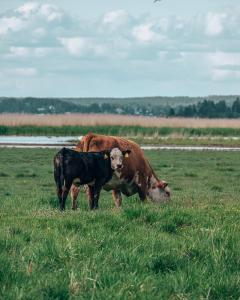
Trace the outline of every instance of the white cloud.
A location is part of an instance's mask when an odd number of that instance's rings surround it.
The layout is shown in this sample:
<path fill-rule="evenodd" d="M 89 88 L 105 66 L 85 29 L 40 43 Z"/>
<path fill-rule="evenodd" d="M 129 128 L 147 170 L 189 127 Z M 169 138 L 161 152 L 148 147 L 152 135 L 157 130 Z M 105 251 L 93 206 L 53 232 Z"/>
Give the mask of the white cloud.
<path fill-rule="evenodd" d="M 19 9 L 16 9 L 17 12 L 21 14 L 25 17 L 29 17 L 32 13 L 34 13 L 38 10 L 39 6 L 40 5 L 36 2 L 28 2 L 26 3 L 18 8 Z"/>
<path fill-rule="evenodd" d="M 37 70 L 34 68 L 11 68 L 13 69 L 9 69 L 5 70 L 5 72 L 6 74 L 18 77 L 20 76 L 29 77 L 36 76 L 37 74 Z"/>
<path fill-rule="evenodd" d="M 39 11 L 40 11 L 41 14 L 46 17 L 48 21 L 60 20 L 62 18 L 62 14 L 56 5 L 45 4 L 41 6 Z"/>
<path fill-rule="evenodd" d="M 212 36 L 217 36 L 221 34 L 223 32 L 224 28 L 223 22 L 226 18 L 226 14 L 221 14 L 211 13 L 211 12 L 207 14 L 206 19 L 206 31 L 207 35 Z"/>
<path fill-rule="evenodd" d="M 87 38 L 79 37 L 74 37 L 70 38 L 61 38 L 59 39 L 63 46 L 67 49 L 70 54 L 78 56 L 85 54 L 85 53 L 89 47 L 89 42 L 85 39 Z"/>
<path fill-rule="evenodd" d="M 49 4 L 40 4 L 36 2 L 28 2 L 26 3 L 15 10 L 18 13 L 23 17 L 26 19 L 30 17 L 36 17 L 43 16 L 46 20 L 50 22 L 56 20 L 60 20 L 62 17 L 62 13 L 60 9 L 55 5 Z"/>
<path fill-rule="evenodd" d="M 49 53 L 53 52 L 53 49 L 49 48 L 41 47 L 32 48 L 34 47 L 29 48 L 27 47 L 18 47 L 12 46 L 11 48 L 10 46 L 9 53 L 4 57 L 9 58 L 31 58 L 29 57 L 41 58 L 46 57 Z"/>
<path fill-rule="evenodd" d="M 40 47 L 36 48 L 34 50 L 34 55 L 39 58 L 41 58 L 45 57 L 53 51 L 51 48 L 47 48 Z"/>
<path fill-rule="evenodd" d="M 93 58 L 100 57 L 106 57 L 110 58 L 111 56 L 111 52 L 110 50 L 113 45 L 112 44 L 110 45 L 102 43 L 99 41 L 94 40 L 90 38 L 80 37 L 73 37 L 71 38 L 60 38 L 59 40 L 61 43 L 70 54 L 74 56 L 83 57 L 95 57 Z"/>
<path fill-rule="evenodd" d="M 108 25 L 115 27 L 121 26 L 121 25 L 125 24 L 128 18 L 128 13 L 123 10 L 117 10 L 115 11 L 111 11 L 106 13 L 103 18 L 103 24 Z"/>
<path fill-rule="evenodd" d="M 215 66 L 236 66 L 236 65 L 240 66 L 240 53 L 231 53 L 219 52 L 219 51 L 217 52 L 208 54 L 208 58 L 210 63 Z"/>
<path fill-rule="evenodd" d="M 36 36 L 41 37 L 39 38 L 46 36 L 47 33 L 45 28 L 39 27 L 35 29 L 34 28 L 33 32 Z"/>
<path fill-rule="evenodd" d="M 231 70 L 213 69 L 212 72 L 212 78 L 214 81 L 218 81 L 233 80 L 240 79 L 240 71 L 236 70 L 237 71 Z"/>
<path fill-rule="evenodd" d="M 140 42 L 146 43 L 154 41 L 156 39 L 156 35 L 154 31 L 152 29 L 152 24 L 142 24 L 133 28 L 132 33 L 135 39 Z"/>
<path fill-rule="evenodd" d="M 14 17 L 4 17 L 0 19 L 0 35 L 3 34 L 7 34 L 8 31 L 18 32 L 19 31 L 26 27 L 26 22 L 18 18 L 13 16 Z"/>
<path fill-rule="evenodd" d="M 24 47 L 16 47 L 12 46 L 14 47 L 10 47 L 10 56 L 17 57 L 28 57 L 30 52 L 28 48 Z"/>

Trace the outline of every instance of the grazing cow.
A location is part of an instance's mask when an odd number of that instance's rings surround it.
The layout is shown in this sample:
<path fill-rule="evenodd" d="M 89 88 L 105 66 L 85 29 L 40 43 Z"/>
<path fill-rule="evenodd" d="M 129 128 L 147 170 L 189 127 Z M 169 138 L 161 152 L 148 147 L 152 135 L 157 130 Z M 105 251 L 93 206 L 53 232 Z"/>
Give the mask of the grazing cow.
<path fill-rule="evenodd" d="M 100 152 L 96 152 L 80 153 L 70 149 L 63 148 L 54 156 L 54 177 L 57 188 L 57 193 L 61 210 L 65 210 L 65 202 L 72 184 L 78 187 L 81 185 L 87 184 L 89 188 L 89 201 L 90 209 L 97 209 L 99 197 L 102 186 L 110 180 L 114 171 L 120 169 L 122 166 L 123 156 L 127 153 L 131 152 L 127 150 L 122 152 L 117 148 Z M 72 208 L 76 210 L 76 202 L 73 202 Z"/>
<path fill-rule="evenodd" d="M 153 201 L 161 201 L 170 199 L 170 190 L 167 183 L 159 179 L 153 170 L 140 147 L 132 141 L 123 138 L 111 136 L 99 135 L 90 133 L 85 136 L 82 139 L 76 146 L 75 150 L 80 152 L 97 151 L 103 151 L 117 146 L 120 150 L 127 149 L 131 149 L 131 154 L 129 158 L 123 162 L 123 166 L 114 172 L 112 179 L 102 187 L 108 191 L 112 189 L 116 207 L 120 207 L 122 200 L 121 193 L 128 196 L 138 193 L 139 197 L 142 201 L 148 197 Z M 80 189 L 73 184 L 71 191 L 72 198 L 75 203 Z"/>

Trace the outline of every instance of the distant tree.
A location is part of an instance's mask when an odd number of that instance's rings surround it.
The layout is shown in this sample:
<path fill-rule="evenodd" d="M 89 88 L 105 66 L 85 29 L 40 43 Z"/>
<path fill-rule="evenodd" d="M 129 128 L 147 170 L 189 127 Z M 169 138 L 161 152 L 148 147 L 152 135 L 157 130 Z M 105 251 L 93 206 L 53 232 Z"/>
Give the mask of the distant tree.
<path fill-rule="evenodd" d="M 175 116 L 175 112 L 174 108 L 171 107 L 168 112 L 168 116 L 171 117 Z"/>
<path fill-rule="evenodd" d="M 195 105 L 188 105 L 190 106 L 186 106 L 183 110 L 183 115 L 186 117 L 195 117 L 193 116 L 197 115 L 197 113 Z"/>
<path fill-rule="evenodd" d="M 232 110 L 233 117 L 240 117 L 240 99 L 238 98 L 233 102 L 231 112 Z"/>
<path fill-rule="evenodd" d="M 225 101 L 223 100 L 220 101 L 215 104 L 216 116 L 217 117 L 221 118 L 224 117 L 228 117 L 229 115 L 230 110 L 227 106 Z"/>
<path fill-rule="evenodd" d="M 203 102 L 199 102 L 197 106 L 198 106 L 198 115 L 199 117 L 203 117 L 212 118 L 216 116 L 216 110 L 215 103 L 213 101 L 209 100 L 204 100 Z"/>

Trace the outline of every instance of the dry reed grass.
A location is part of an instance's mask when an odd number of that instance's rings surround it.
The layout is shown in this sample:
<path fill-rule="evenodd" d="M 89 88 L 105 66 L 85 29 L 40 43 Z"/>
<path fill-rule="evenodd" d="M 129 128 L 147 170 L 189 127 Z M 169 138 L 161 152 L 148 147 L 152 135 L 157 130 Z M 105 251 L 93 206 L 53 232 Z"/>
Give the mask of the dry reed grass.
<path fill-rule="evenodd" d="M 48 115 L 20 114 L 0 114 L 0 125 L 11 126 L 33 125 L 34 126 L 81 126 L 114 125 L 131 126 L 154 127 L 172 127 L 179 128 L 177 127 L 194 128 L 240 128 L 240 119 L 207 119 L 185 118 L 166 118 L 150 117 L 140 116 L 118 115 L 94 114 L 70 114 Z"/>

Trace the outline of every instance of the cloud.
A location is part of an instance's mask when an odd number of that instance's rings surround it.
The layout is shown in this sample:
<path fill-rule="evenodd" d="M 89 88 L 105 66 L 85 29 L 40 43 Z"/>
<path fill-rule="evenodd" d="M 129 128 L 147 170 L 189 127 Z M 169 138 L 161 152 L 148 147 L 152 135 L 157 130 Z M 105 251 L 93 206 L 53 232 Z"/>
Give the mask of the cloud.
<path fill-rule="evenodd" d="M 70 54 L 78 56 L 81 56 L 87 52 L 87 51 L 90 47 L 90 43 L 86 38 L 80 37 L 74 37 L 70 38 L 61 38 L 59 39 L 63 46 L 67 49 Z"/>
<path fill-rule="evenodd" d="M 224 14 L 208 13 L 206 17 L 206 31 L 207 35 L 212 36 L 216 36 L 220 35 L 223 31 L 224 29 L 224 25 L 223 23 L 227 16 Z"/>
<path fill-rule="evenodd" d="M 4 73 L 8 75 L 19 77 L 19 76 L 30 77 L 36 76 L 38 72 L 37 71 L 35 68 L 13 68 L 11 69 L 6 69 Z"/>
<path fill-rule="evenodd" d="M 17 32 L 25 28 L 26 28 L 27 24 L 25 21 L 18 18 L 14 16 L 10 17 L 6 17 L 0 18 L 0 35 L 5 34 L 6 34 L 10 31 L 11 32 Z"/>
<path fill-rule="evenodd" d="M 236 66 L 236 65 L 240 66 L 240 53 L 228 53 L 217 51 L 218 52 L 211 53 L 208 55 L 209 61 L 212 65 L 217 66 Z"/>
<path fill-rule="evenodd" d="M 47 20 L 51 22 L 52 21 L 56 20 L 60 20 L 62 17 L 62 12 L 60 12 L 57 6 L 48 4 L 45 4 L 41 6 L 39 11 L 40 11 L 41 14 L 46 17 Z"/>
<path fill-rule="evenodd" d="M 143 24 L 138 26 L 137 26 L 133 28 L 132 33 L 135 39 L 140 42 L 146 43 L 151 42 L 155 40 L 156 36 L 155 32 L 152 29 L 152 24 Z"/>
<path fill-rule="evenodd" d="M 43 16 L 46 20 L 50 22 L 56 20 L 60 20 L 62 16 L 62 12 L 56 5 L 48 4 L 40 4 L 36 2 L 28 2 L 26 3 L 15 10 L 19 15 L 27 19 L 33 16 Z"/>
<path fill-rule="evenodd" d="M 24 47 L 10 47 L 10 54 L 9 54 L 10 56 L 19 57 L 28 57 L 30 52 L 28 48 Z"/>
<path fill-rule="evenodd" d="M 109 26 L 109 25 L 115 28 L 125 24 L 128 20 L 128 14 L 126 11 L 122 10 L 118 10 L 114 11 L 111 11 L 104 14 L 102 22 L 104 23 L 102 24 Z"/>
<path fill-rule="evenodd" d="M 212 68 L 211 73 L 211 77 L 214 81 L 218 81 L 235 80 L 240 78 L 240 53 L 229 53 L 221 52 L 217 52 L 208 54 L 207 58 L 208 58 L 209 63 Z"/>
<path fill-rule="evenodd" d="M 111 46 L 107 44 L 101 43 L 101 41 L 97 41 L 91 38 L 79 37 L 73 37 L 71 38 L 59 38 L 59 40 L 64 47 L 67 51 L 67 52 L 73 56 L 80 57 L 95 59 L 95 58 L 100 57 L 111 58 L 111 51 L 110 53 Z"/>
<path fill-rule="evenodd" d="M 239 80 L 240 78 L 240 71 L 225 70 L 217 69 L 213 69 L 212 72 L 212 78 L 214 81 L 218 81 L 235 80 Z"/>
<path fill-rule="evenodd" d="M 17 12 L 23 15 L 24 17 L 28 18 L 29 16 L 37 11 L 39 7 L 39 4 L 36 2 L 28 2 L 16 9 L 16 13 Z"/>
<path fill-rule="evenodd" d="M 25 58 L 34 57 L 39 58 L 47 56 L 52 50 L 51 48 L 37 47 L 37 48 L 19 47 L 10 47 L 10 53 L 9 53 L 4 57 L 11 58 Z"/>

